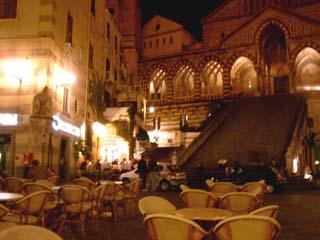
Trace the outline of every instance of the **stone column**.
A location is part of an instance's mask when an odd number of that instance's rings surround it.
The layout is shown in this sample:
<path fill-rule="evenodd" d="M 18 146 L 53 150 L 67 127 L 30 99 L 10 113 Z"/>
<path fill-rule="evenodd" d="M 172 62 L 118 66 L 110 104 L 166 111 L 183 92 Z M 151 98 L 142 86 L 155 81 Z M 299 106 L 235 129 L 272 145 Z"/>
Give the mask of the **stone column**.
<path fill-rule="evenodd" d="M 297 80 L 296 78 L 294 62 L 290 61 L 289 63 L 288 61 L 288 67 L 289 79 L 290 89 L 290 93 L 295 93 L 297 90 Z"/>
<path fill-rule="evenodd" d="M 201 84 L 200 73 L 199 71 L 195 71 L 194 74 L 194 99 L 196 100 L 200 100 L 201 96 Z"/>
<path fill-rule="evenodd" d="M 257 89 L 258 94 L 261 95 L 261 84 L 262 86 L 261 81 L 261 73 L 260 66 L 255 66 L 254 68 L 256 72 Z"/>
<path fill-rule="evenodd" d="M 224 97 L 228 97 L 230 96 L 232 92 L 231 83 L 230 71 L 231 71 L 230 67 L 226 67 L 224 70 L 223 75 L 223 95 Z"/>

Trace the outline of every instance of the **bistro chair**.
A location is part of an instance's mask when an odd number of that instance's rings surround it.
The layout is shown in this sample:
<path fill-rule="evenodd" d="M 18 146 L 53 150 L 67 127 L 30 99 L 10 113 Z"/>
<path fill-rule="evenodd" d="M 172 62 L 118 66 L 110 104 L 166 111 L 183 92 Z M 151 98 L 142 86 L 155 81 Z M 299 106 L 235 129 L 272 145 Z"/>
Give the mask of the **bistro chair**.
<path fill-rule="evenodd" d="M 84 177 L 83 177 L 73 180 L 73 184 L 85 187 L 90 191 L 91 191 L 97 186 L 95 182 L 94 183 L 91 179 Z"/>
<path fill-rule="evenodd" d="M 17 215 L 7 215 L 3 217 L 3 221 L 14 222 L 20 224 L 32 224 L 37 225 L 44 226 L 45 210 L 45 205 L 50 194 L 50 192 L 48 191 L 38 191 L 33 193 L 29 194 L 20 200 L 16 202 L 15 207 L 14 213 L 19 214 Z"/>
<path fill-rule="evenodd" d="M 39 179 L 41 180 L 36 180 L 35 183 L 43 185 L 51 189 L 54 185 L 55 186 L 52 182 L 47 180 L 48 179 Z"/>
<path fill-rule="evenodd" d="M 108 206 L 109 207 L 110 207 L 112 212 L 113 220 L 116 221 L 117 221 L 118 216 L 117 215 L 117 211 L 119 207 L 123 207 L 124 209 L 124 201 L 125 203 L 124 192 L 123 187 L 119 184 L 108 182 L 105 184 L 104 201 L 103 199 L 104 205 L 104 211 L 106 211 Z"/>
<path fill-rule="evenodd" d="M 200 226 L 196 223 L 190 220 L 180 217 L 168 214 L 151 214 L 146 217 L 143 221 L 147 232 L 148 240 L 201 240 L 209 234 Z"/>
<path fill-rule="evenodd" d="M 102 216 L 104 211 L 103 207 L 104 193 L 106 185 L 100 185 L 91 191 L 92 206 L 90 210 L 89 211 L 88 216 L 92 217 L 95 221 L 95 223 L 97 231 L 99 231 L 99 217 Z"/>
<path fill-rule="evenodd" d="M 210 179 L 206 179 L 205 182 L 205 183 L 207 186 L 209 190 L 215 183 L 214 181 Z"/>
<path fill-rule="evenodd" d="M 156 196 L 146 196 L 148 197 L 144 197 L 139 200 L 138 205 L 139 210 L 142 216 L 146 216 L 152 214 L 160 213 L 167 214 L 172 214 L 175 212 L 176 208 L 173 204 L 164 198 Z"/>
<path fill-rule="evenodd" d="M 258 198 L 260 202 L 259 205 L 262 206 L 263 202 L 264 196 L 267 190 L 267 185 L 263 182 L 250 182 L 245 184 L 240 188 L 241 193 L 242 192 L 246 192 L 253 193 Z"/>
<path fill-rule="evenodd" d="M 180 184 L 179 186 L 182 192 L 183 191 L 190 190 L 192 189 L 188 186 L 184 184 Z"/>
<path fill-rule="evenodd" d="M 250 215 L 256 215 L 272 217 L 272 218 L 276 219 L 277 215 L 278 215 L 279 207 L 278 205 L 271 205 L 263 207 L 262 207 L 255 210 L 251 212 L 250 211 Z"/>
<path fill-rule="evenodd" d="M 56 175 L 54 176 L 52 176 L 47 179 L 47 181 L 51 182 L 52 184 L 56 186 L 56 184 L 57 186 L 60 179 L 60 177 Z"/>
<path fill-rule="evenodd" d="M 90 191 L 86 187 L 75 185 L 64 185 L 58 190 L 59 201 L 61 200 L 63 204 L 60 225 L 58 231 L 59 235 L 62 231 L 66 223 L 79 223 L 81 232 L 83 239 L 85 236 L 84 224 L 86 217 L 87 213 L 92 209 L 92 203 L 90 200 Z"/>
<path fill-rule="evenodd" d="M 221 195 L 228 193 L 235 192 L 236 192 L 240 189 L 239 188 L 238 186 L 233 184 L 234 183 L 226 182 L 214 182 L 211 186 L 210 188 L 209 186 L 209 191 L 213 193 L 217 193 Z"/>
<path fill-rule="evenodd" d="M 129 205 L 131 209 L 135 214 L 138 203 L 138 198 L 141 191 L 142 180 L 140 177 L 132 182 L 124 186 L 126 187 L 122 188 L 124 189 L 124 209 L 126 209 Z"/>
<path fill-rule="evenodd" d="M 220 240 L 246 240 L 250 239 L 259 240 L 271 240 L 275 239 L 278 235 L 281 229 L 280 225 L 275 219 L 268 217 L 264 216 L 244 215 L 239 216 L 230 217 L 218 223 L 214 228 L 213 232 L 215 236 L 215 239 Z"/>
<path fill-rule="evenodd" d="M 191 190 L 186 190 L 180 193 L 180 199 L 183 201 L 186 206 L 186 207 L 193 208 L 206 208 L 213 207 L 217 204 L 218 200 L 218 198 L 213 194 L 209 192 L 203 190 L 193 189 L 189 189 Z"/>
<path fill-rule="evenodd" d="M 25 226 L 14 226 L 0 232 L 0 240 L 9 240 L 7 239 L 14 240 L 63 240 L 60 236 L 53 232 L 45 228 L 37 226 L 27 225 L 23 225 Z"/>
<path fill-rule="evenodd" d="M 230 193 L 223 195 L 220 199 L 219 204 L 220 208 L 229 210 L 230 211 L 235 215 L 243 214 L 247 214 L 259 207 L 259 201 L 257 197 L 254 194 L 246 192 L 233 192 L 235 193 Z"/>
<path fill-rule="evenodd" d="M 14 177 L 7 177 L 5 181 L 5 186 L 6 191 L 13 193 L 22 193 L 22 190 L 23 186 L 26 182 L 26 181 L 20 178 Z"/>

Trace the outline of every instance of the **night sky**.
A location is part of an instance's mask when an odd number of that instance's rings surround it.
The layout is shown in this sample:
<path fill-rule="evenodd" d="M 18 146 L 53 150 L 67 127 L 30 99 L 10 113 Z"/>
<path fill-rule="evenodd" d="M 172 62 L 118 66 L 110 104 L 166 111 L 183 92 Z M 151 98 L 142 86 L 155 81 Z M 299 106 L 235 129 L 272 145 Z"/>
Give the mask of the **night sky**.
<path fill-rule="evenodd" d="M 200 0 L 196 1 L 186 0 L 141 0 L 142 18 L 142 23 L 143 25 L 148 22 L 151 18 L 157 14 L 166 17 L 184 25 L 187 31 L 188 31 L 200 41 L 201 35 L 201 27 L 200 20 L 207 15 L 212 11 L 220 4 L 225 0 Z M 179 2 L 181 5 L 177 5 Z"/>

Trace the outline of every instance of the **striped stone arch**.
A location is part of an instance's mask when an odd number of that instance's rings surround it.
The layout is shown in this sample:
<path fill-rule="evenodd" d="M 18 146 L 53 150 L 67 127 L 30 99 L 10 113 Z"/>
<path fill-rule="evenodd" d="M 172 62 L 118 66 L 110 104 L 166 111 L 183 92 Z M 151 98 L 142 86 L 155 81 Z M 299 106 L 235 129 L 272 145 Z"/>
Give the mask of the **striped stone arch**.
<path fill-rule="evenodd" d="M 291 58 L 294 62 L 295 61 L 298 55 L 303 49 L 308 48 L 306 47 L 312 48 L 319 52 L 320 54 L 320 44 L 318 44 L 312 41 L 305 41 L 307 42 L 303 42 L 299 44 L 298 45 L 298 46 L 293 49 L 290 54 L 290 60 Z"/>
<path fill-rule="evenodd" d="M 194 70 L 192 71 L 196 71 L 196 67 L 195 66 L 191 61 L 187 60 L 182 60 L 178 62 L 170 69 L 170 71 L 173 77 L 174 78 L 177 72 L 181 67 L 186 65 L 191 67 Z"/>
<path fill-rule="evenodd" d="M 220 64 L 223 69 L 225 66 L 225 64 L 223 60 L 217 56 L 207 56 L 203 58 L 200 62 L 198 68 L 199 71 L 201 72 L 204 68 L 210 61 L 214 61 Z"/>
<path fill-rule="evenodd" d="M 274 25 L 280 28 L 283 32 L 285 36 L 287 42 L 290 37 L 290 33 L 288 29 L 289 29 L 286 25 L 277 19 L 270 19 L 266 21 L 259 26 L 255 34 L 255 43 L 258 47 L 259 46 L 260 40 L 261 35 L 264 29 L 270 25 Z"/>
<path fill-rule="evenodd" d="M 155 71 L 159 69 L 160 71 L 160 69 L 166 72 L 167 73 L 169 73 L 167 68 L 164 65 L 160 64 L 153 64 L 152 66 L 147 69 L 147 71 L 146 78 L 149 83 L 151 76 L 154 72 Z"/>
<path fill-rule="evenodd" d="M 199 78 L 199 93 L 201 97 L 205 97 L 214 95 L 217 96 L 222 96 L 224 87 L 223 84 L 224 79 L 223 77 L 223 73 L 225 69 L 225 65 L 222 59 L 216 56 L 205 56 L 200 62 L 198 66 Z M 212 71 L 217 70 L 217 65 L 218 67 L 219 65 L 220 73 L 216 72 L 216 76 L 212 79 Z M 213 62 L 215 64 L 213 65 L 208 65 Z M 208 76 L 208 71 L 210 71 L 210 73 Z"/>
<path fill-rule="evenodd" d="M 173 92 L 172 96 L 176 99 L 181 98 L 187 98 L 194 97 L 196 93 L 195 90 L 196 90 L 196 86 L 195 75 L 199 73 L 195 71 L 197 70 L 192 62 L 191 62 L 187 60 L 182 60 L 175 64 L 171 70 L 172 82 L 172 87 Z"/>
<path fill-rule="evenodd" d="M 224 82 L 223 81 L 224 94 L 225 96 L 229 96 L 230 95 L 232 91 L 231 75 L 231 71 L 234 64 L 240 57 L 244 57 L 250 60 L 254 67 L 257 63 L 257 59 L 254 56 L 247 52 L 243 51 L 244 52 L 238 52 L 232 55 L 228 60 L 226 66 L 224 70 L 223 76 Z"/>
<path fill-rule="evenodd" d="M 146 90 L 145 88 L 146 94 L 148 99 L 157 100 L 163 99 L 167 97 L 167 93 L 168 81 L 167 77 L 168 75 L 168 71 L 166 67 L 164 65 L 160 64 L 153 64 L 152 66 L 147 69 L 147 72 L 145 82 Z M 158 76 L 152 76 L 157 72 L 162 72 L 159 76 L 156 74 Z M 160 94 L 160 96 L 157 95 Z M 156 81 L 154 82 L 151 81 Z M 157 85 L 160 84 L 159 86 Z M 155 89 L 153 90 L 150 89 Z"/>

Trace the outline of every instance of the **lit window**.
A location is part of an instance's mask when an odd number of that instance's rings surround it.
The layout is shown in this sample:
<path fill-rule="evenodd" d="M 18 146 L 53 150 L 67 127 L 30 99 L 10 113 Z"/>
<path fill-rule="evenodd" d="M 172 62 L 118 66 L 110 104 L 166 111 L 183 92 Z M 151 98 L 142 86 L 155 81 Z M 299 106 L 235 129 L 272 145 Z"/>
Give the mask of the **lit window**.
<path fill-rule="evenodd" d="M 66 42 L 72 44 L 73 27 L 73 19 L 69 13 L 68 12 L 67 21 L 67 27 L 66 38 Z"/>
<path fill-rule="evenodd" d="M 67 113 L 69 108 L 69 90 L 68 88 L 64 88 L 63 103 L 63 112 Z"/>

